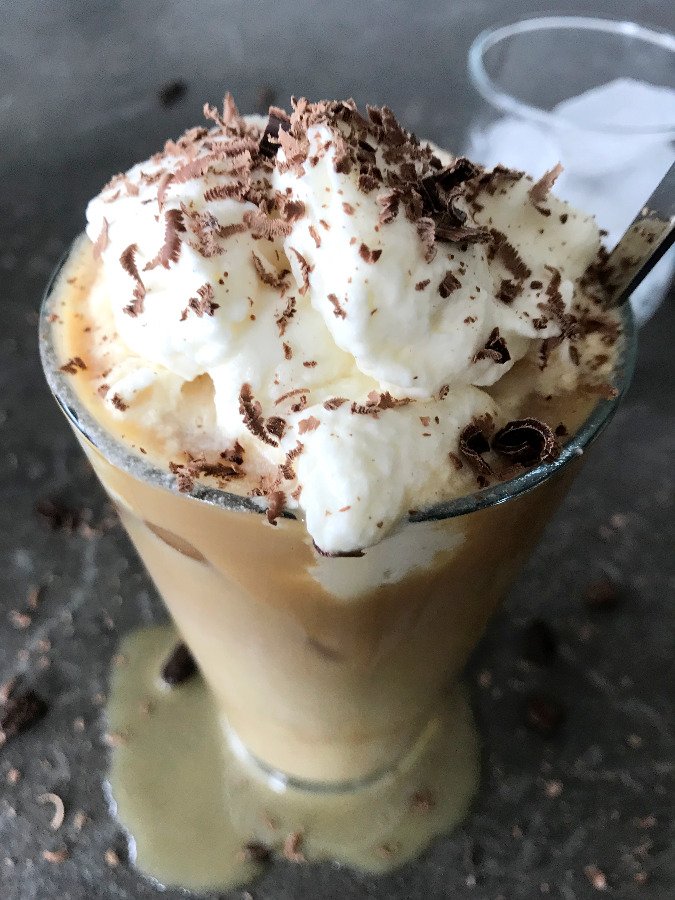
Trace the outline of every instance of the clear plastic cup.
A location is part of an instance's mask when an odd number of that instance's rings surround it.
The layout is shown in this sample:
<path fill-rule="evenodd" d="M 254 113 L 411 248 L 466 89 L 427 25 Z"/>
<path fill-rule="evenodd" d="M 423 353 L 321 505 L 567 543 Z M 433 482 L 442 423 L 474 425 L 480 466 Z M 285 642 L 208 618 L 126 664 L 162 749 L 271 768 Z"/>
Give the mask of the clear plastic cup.
<path fill-rule="evenodd" d="M 556 183 L 555 193 L 579 208 L 595 214 L 601 227 L 607 231 L 606 244 L 611 249 L 675 159 L 675 36 L 632 23 L 586 17 L 551 17 L 527 19 L 479 34 L 470 48 L 468 63 L 471 80 L 481 99 L 471 125 L 465 153 L 488 166 L 502 163 L 538 177 L 561 161 L 565 170 Z M 631 300 L 639 323 L 645 321 L 659 305 L 673 275 L 675 255 L 671 250 L 634 294 Z"/>

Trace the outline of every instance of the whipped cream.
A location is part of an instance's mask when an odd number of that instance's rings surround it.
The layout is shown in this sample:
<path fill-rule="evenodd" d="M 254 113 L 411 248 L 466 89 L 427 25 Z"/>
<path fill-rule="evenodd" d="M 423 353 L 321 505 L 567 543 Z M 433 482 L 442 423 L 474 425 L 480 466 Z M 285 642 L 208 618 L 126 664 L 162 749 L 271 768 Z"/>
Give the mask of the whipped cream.
<path fill-rule="evenodd" d="M 241 117 L 228 96 L 222 113 L 205 108 L 215 127 L 193 129 L 147 161 L 114 178 L 87 207 L 87 230 L 98 264 L 88 307 L 105 347 L 93 339 L 87 371 L 95 389 L 119 424 L 137 422 L 158 440 L 188 490 L 194 476 L 214 474 L 193 459 L 227 449 L 228 465 L 215 474 L 229 490 L 246 490 L 269 500 L 272 521 L 282 508 L 300 510 L 316 546 L 331 554 L 349 553 L 377 543 L 414 509 L 484 484 L 496 473 L 466 446 L 467 426 L 478 421 L 489 442 L 508 412 L 488 391 L 515 367 L 524 373 L 517 401 L 539 390 L 574 389 L 581 379 L 598 379 L 611 369 L 611 361 L 583 323 L 603 317 L 584 277 L 600 252 L 600 236 L 593 217 L 579 213 L 550 193 L 555 171 L 536 184 L 524 174 L 498 168 L 490 172 L 424 144 L 403 130 L 386 107 L 362 116 L 351 101 L 313 104 L 298 100 L 290 117 L 273 107 L 269 118 Z"/>

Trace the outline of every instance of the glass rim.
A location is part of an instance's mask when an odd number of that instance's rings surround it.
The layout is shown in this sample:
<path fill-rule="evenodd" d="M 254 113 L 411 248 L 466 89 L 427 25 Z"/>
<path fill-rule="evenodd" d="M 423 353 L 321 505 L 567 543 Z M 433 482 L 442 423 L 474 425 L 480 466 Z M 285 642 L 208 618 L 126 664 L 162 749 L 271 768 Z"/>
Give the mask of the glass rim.
<path fill-rule="evenodd" d="M 675 136 L 675 121 L 655 126 L 586 126 L 564 116 L 519 100 L 511 94 L 501 89 L 485 68 L 484 59 L 486 52 L 501 42 L 516 35 L 547 31 L 566 30 L 595 31 L 604 34 L 621 35 L 659 47 L 673 54 L 675 61 L 675 34 L 646 27 L 631 21 L 582 16 L 546 16 L 522 19 L 504 26 L 483 30 L 473 41 L 468 52 L 468 69 L 471 82 L 479 93 L 488 103 L 501 110 L 529 120 L 547 124 L 561 124 L 567 127 L 599 134 L 627 136 Z"/>
<path fill-rule="evenodd" d="M 197 483 L 189 493 L 179 491 L 176 478 L 168 469 L 159 468 L 131 450 L 125 443 L 110 434 L 85 407 L 73 386 L 72 377 L 62 371 L 52 339 L 54 324 L 51 320 L 53 289 L 60 273 L 72 249 L 72 244 L 63 255 L 49 278 L 42 300 L 39 317 L 39 348 L 43 370 L 51 392 L 72 426 L 111 464 L 141 481 L 179 495 L 231 510 L 265 513 L 267 508 L 258 499 Z M 613 386 L 618 392 L 612 399 L 600 398 L 585 421 L 565 445 L 555 460 L 540 464 L 506 481 L 502 481 L 464 496 L 443 501 L 410 513 L 402 521 L 413 522 L 436 521 L 461 516 L 503 503 L 529 492 L 578 459 L 602 431 L 612 418 L 630 385 L 635 365 L 637 346 L 637 329 L 630 303 L 626 302 L 621 308 L 623 329 L 621 349 L 614 373 Z M 299 518 L 290 510 L 285 510 L 282 515 L 289 519 Z"/>

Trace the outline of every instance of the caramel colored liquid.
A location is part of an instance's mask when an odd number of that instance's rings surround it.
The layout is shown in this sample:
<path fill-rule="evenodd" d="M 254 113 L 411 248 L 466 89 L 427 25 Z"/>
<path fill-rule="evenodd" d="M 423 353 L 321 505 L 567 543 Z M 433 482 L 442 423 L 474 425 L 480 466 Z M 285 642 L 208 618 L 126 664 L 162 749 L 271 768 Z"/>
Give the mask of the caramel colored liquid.
<path fill-rule="evenodd" d="M 308 859 L 334 858 L 366 871 L 381 871 L 415 855 L 436 835 L 449 829 L 463 817 L 477 784 L 477 742 L 469 711 L 456 686 L 463 668 L 491 616 L 563 494 L 578 464 L 571 464 L 528 493 L 471 514 L 437 522 L 406 523 L 359 558 L 323 558 L 315 552 L 302 520 L 281 518 L 273 528 L 260 513 L 229 508 L 169 490 L 134 475 L 133 454 L 125 468 L 114 465 L 80 433 L 80 441 L 167 606 L 178 631 L 197 659 L 202 677 L 169 692 L 157 682 L 161 665 L 177 636 L 172 630 L 139 632 L 122 647 L 130 664 L 114 674 L 108 715 L 112 726 L 125 740 L 114 749 L 110 783 L 120 819 L 135 837 L 138 866 L 161 881 L 196 888 L 227 888 L 253 877 L 256 867 L 242 856 L 242 845 L 255 838 L 278 849 L 289 832 L 303 834 L 302 851 Z M 78 354 L 87 333 L 78 306 L 86 292 L 73 297 L 75 314 L 61 297 L 60 341 L 65 359 Z M 549 421 L 565 421 L 571 431 L 587 416 L 592 400 L 570 396 L 542 401 Z M 81 389 L 83 403 L 104 427 L 131 446 L 149 436 L 117 433 L 120 428 L 86 387 Z M 147 447 L 150 458 L 161 449 Z"/>

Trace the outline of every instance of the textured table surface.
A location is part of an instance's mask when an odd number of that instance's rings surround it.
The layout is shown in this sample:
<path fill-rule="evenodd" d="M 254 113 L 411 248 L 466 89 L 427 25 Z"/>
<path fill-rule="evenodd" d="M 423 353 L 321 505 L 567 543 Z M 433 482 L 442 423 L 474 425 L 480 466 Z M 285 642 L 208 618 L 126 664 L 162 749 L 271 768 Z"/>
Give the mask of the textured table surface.
<path fill-rule="evenodd" d="M 199 120 L 201 104 L 232 88 L 243 110 L 257 107 L 272 89 L 281 102 L 291 94 L 346 96 L 392 105 L 410 127 L 452 147 L 461 143 L 474 101 L 463 70 L 471 36 L 489 23 L 536 11 L 532 0 L 459 0 L 455 2 L 287 3 L 274 2 L 218 2 L 19 3 L 0 2 L 0 452 L 0 686 L 15 676 L 45 697 L 50 707 L 44 719 L 0 749 L 0 896 L 3 900 L 180 898 L 182 892 L 155 888 L 129 867 L 124 839 L 107 809 L 102 788 L 106 760 L 101 709 L 112 655 L 121 635 L 136 626 L 165 620 L 160 603 L 42 381 L 36 346 L 36 312 L 43 286 L 56 260 L 82 225 L 84 205 L 110 174 L 153 152 L 162 139 Z M 364 878 L 337 867 L 276 863 L 248 890 L 256 900 L 318 898 L 579 898 L 595 896 L 590 865 L 603 872 L 610 897 L 672 897 L 674 878 L 668 828 L 672 782 L 672 602 L 675 585 L 675 556 L 672 551 L 675 441 L 674 297 L 644 329 L 634 387 L 476 652 L 467 674 L 484 741 L 482 788 L 468 820 L 455 834 L 438 840 L 420 860 L 382 878 Z M 532 691 L 546 691 L 567 708 L 566 724 L 549 740 L 524 728 L 525 699 Z M 526 630 L 539 617 L 554 633 L 558 648 L 539 665 L 523 659 Z M 623 2 L 620 15 L 673 29 L 668 2 Z M 583 598 L 588 585 L 607 576 L 619 586 L 620 604 L 610 609 L 591 609 Z M 49 827 L 54 807 L 37 799 L 47 792 L 63 798 L 65 819 L 56 832 Z M 178 78 L 188 91 L 170 107 L 159 102 L 160 87 Z M 51 499 L 74 513 L 60 522 L 35 510 Z M 593 13 L 618 15 L 614 1 L 594 2 Z M 556 3 L 556 11 L 589 11 L 587 2 Z"/>

